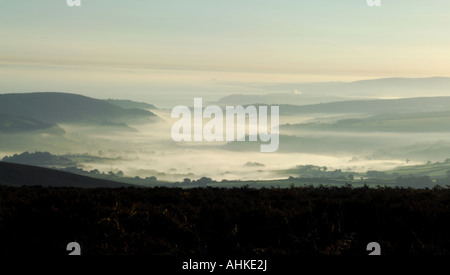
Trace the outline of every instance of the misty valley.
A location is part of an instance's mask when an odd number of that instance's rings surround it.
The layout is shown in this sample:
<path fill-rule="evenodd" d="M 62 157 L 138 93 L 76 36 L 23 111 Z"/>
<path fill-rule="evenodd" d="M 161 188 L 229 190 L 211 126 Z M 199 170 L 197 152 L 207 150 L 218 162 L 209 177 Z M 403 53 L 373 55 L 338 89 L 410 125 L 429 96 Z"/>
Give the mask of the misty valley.
<path fill-rule="evenodd" d="M 174 140 L 171 131 L 181 117 L 173 116 L 171 108 L 125 99 L 98 99 L 70 93 L 42 93 L 0 94 L 0 254 L 22 254 L 20 248 L 29 245 L 37 254 L 64 255 L 67 242 L 79 244 L 83 255 L 251 256 L 255 257 L 313 255 L 367 255 L 366 245 L 375 241 L 382 247 L 382 253 L 389 255 L 448 254 L 450 163 L 450 97 L 441 96 L 390 99 L 339 97 L 323 97 L 323 102 L 311 102 L 318 99 L 296 91 L 297 102 L 292 97 L 278 98 L 276 104 L 268 104 L 274 99 L 272 94 L 253 96 L 236 95 L 204 103 L 214 109 L 216 115 L 197 118 L 201 125 L 191 123 L 190 115 L 199 111 L 193 106 L 184 106 L 182 111 L 190 117 L 183 131 L 186 139 Z M 266 114 L 263 129 L 279 142 L 278 148 L 272 152 L 260 152 L 261 145 L 267 144 L 268 139 L 256 138 L 259 126 L 256 112 L 245 115 L 244 110 L 263 110 L 276 106 L 279 112 Z M 217 116 L 231 105 L 242 111 L 235 121 L 232 138 L 226 139 L 226 123 L 229 116 Z M 213 142 L 193 138 L 205 127 L 216 138 Z M 233 99 L 247 99 L 242 105 Z"/>
<path fill-rule="evenodd" d="M 351 184 L 355 186 L 374 185 L 429 187 L 448 184 L 450 165 L 450 97 L 433 97 L 389 99 L 342 100 L 316 104 L 296 105 L 279 102 L 279 148 L 274 152 L 260 152 L 260 146 L 265 143 L 254 138 L 259 122 L 250 115 L 245 120 L 239 119 L 235 127 L 242 137 L 225 139 L 225 129 L 215 129 L 215 137 L 220 136 L 215 142 L 195 141 L 196 127 L 186 132 L 194 137 L 193 142 L 172 140 L 171 130 L 177 122 L 177 117 L 171 117 L 171 110 L 146 103 L 129 100 L 96 99 L 74 94 L 60 93 L 30 93 L 26 94 L 0 94 L 0 156 L 4 162 L 37 166 L 142 186 L 171 186 L 194 187 L 201 186 L 233 187 L 247 185 L 253 187 L 288 187 L 292 185 L 332 185 Z M 203 124 L 224 125 L 214 118 L 201 120 Z M 213 107 L 224 111 L 227 105 L 218 100 Z M 261 107 L 261 96 L 257 96 L 251 106 Z M 219 117 L 225 122 L 228 117 Z"/>

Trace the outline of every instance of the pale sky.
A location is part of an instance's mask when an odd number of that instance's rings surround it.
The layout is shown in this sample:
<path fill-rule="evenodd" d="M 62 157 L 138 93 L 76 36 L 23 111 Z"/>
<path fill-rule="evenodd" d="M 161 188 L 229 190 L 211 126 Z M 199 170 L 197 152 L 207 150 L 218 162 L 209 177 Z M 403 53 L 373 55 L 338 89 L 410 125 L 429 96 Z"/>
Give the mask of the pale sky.
<path fill-rule="evenodd" d="M 161 96 L 177 96 L 181 94 L 208 93 L 218 95 L 237 93 L 257 93 L 262 91 L 243 90 L 231 83 L 241 82 L 258 83 L 344 81 L 388 77 L 413 77 L 450 76 L 450 0 L 381 0 L 381 7 L 369 7 L 364 0 L 149 0 L 81 0 L 81 7 L 68 7 L 65 0 L 0 0 L 0 93 L 34 91 L 58 91 L 79 93 L 99 98 L 129 98 L 141 100 Z"/>

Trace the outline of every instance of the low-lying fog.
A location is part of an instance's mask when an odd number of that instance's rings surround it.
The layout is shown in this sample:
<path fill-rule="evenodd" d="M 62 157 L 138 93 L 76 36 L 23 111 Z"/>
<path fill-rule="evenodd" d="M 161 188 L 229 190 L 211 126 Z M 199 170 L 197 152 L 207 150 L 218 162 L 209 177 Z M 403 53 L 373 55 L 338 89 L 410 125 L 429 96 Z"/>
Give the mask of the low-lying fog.
<path fill-rule="evenodd" d="M 345 171 L 365 172 L 369 170 L 387 170 L 403 165 L 410 165 L 445 159 L 448 154 L 449 142 L 448 134 L 413 133 L 331 132 L 293 130 L 285 131 L 280 127 L 280 146 L 278 152 L 268 153 L 261 153 L 258 146 L 252 146 L 252 142 L 246 141 L 241 143 L 243 150 L 225 146 L 226 142 L 189 142 L 177 143 L 172 140 L 171 133 L 173 122 L 177 120 L 170 117 L 170 110 L 151 110 L 161 118 L 157 123 L 133 125 L 127 131 L 87 126 L 64 124 L 59 125 L 67 132 L 61 137 L 48 135 L 12 135 L 0 145 L 0 157 L 26 151 L 48 151 L 54 154 L 85 154 L 104 158 L 99 161 L 80 161 L 84 170 L 98 169 L 106 173 L 110 171 L 116 172 L 120 170 L 127 176 L 137 176 L 144 177 L 155 176 L 160 180 L 178 181 L 187 178 L 195 179 L 205 176 L 216 180 L 275 179 L 281 177 L 274 171 L 292 168 L 296 166 L 309 164 L 327 166 L 328 170 L 341 169 Z M 280 116 L 280 125 L 288 123 L 292 124 L 306 122 L 318 117 Z M 429 150 L 435 147 L 441 154 L 436 154 Z M 329 114 L 325 119 L 330 119 Z"/>

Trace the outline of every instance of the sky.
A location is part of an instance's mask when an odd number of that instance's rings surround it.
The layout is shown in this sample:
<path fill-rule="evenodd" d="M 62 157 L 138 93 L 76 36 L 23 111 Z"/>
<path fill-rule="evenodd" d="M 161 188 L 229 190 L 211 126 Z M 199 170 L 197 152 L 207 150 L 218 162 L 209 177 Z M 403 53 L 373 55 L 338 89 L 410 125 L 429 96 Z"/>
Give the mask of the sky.
<path fill-rule="evenodd" d="M 81 0 L 80 7 L 69 7 L 65 0 L 19 1 L 0 0 L 0 93 L 46 91 L 72 92 L 99 98 L 128 98 L 157 104 L 173 98 L 200 96 L 213 98 L 236 93 L 260 93 L 265 92 L 240 83 L 275 83 L 337 81 L 350 81 L 388 77 L 417 77 L 450 76 L 450 0 L 381 0 L 381 7 L 369 7 L 365 0 L 226 0 L 154 0 Z"/>

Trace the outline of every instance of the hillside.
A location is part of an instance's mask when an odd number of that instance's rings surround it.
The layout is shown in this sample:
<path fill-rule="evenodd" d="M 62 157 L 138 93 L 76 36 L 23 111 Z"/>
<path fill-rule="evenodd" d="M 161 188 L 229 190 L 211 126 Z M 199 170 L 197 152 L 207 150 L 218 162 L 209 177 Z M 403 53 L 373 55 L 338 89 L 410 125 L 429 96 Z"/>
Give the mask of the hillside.
<path fill-rule="evenodd" d="M 450 111 L 450 97 L 446 96 L 447 97 L 421 97 L 413 98 L 391 99 L 358 100 L 354 100 L 338 102 L 332 102 L 328 103 L 307 105 L 303 106 L 285 105 L 280 106 L 280 113 L 285 115 L 294 114 L 321 113 L 356 113 L 375 114 L 398 113 L 436 112 L 443 111 Z"/>
<path fill-rule="evenodd" d="M 21 164 L 26 165 L 37 166 L 45 168 L 66 167 L 72 167 L 77 166 L 76 162 L 64 156 L 60 156 L 54 155 L 48 152 L 35 152 L 31 153 L 25 152 L 21 154 L 15 154 L 11 156 L 7 156 L 3 157 L 2 161 L 9 163 Z"/>
<path fill-rule="evenodd" d="M 436 95 L 448 95 L 450 84 L 450 77 L 429 77 L 427 78 L 392 78 L 370 79 L 344 83 L 340 88 L 336 90 L 347 95 L 361 95 L 361 92 L 368 96 L 374 96 L 381 97 L 379 96 L 400 97 L 420 97 L 427 93 L 427 91 L 432 91 Z"/>
<path fill-rule="evenodd" d="M 41 186 L 64 187 L 94 188 L 101 187 L 120 187 L 133 186 L 128 184 L 105 180 L 92 178 L 61 171 L 38 167 L 4 162 L 0 161 L 0 185 L 15 186 Z"/>
<path fill-rule="evenodd" d="M 378 115 L 367 118 L 355 118 L 338 120 L 330 123 L 316 122 L 311 122 L 300 124 L 283 125 L 281 128 L 284 130 L 291 130 L 295 129 L 300 130 L 311 130 L 334 131 L 344 131 L 357 132 L 361 131 L 374 132 L 444 132 L 450 132 L 450 111 L 443 112 L 428 112 L 416 113 L 394 114 L 388 114 Z"/>
<path fill-rule="evenodd" d="M 149 104 L 144 102 L 138 102 L 130 100 L 109 99 L 104 100 L 104 101 L 109 103 L 120 107 L 126 109 L 157 109 L 153 104 Z"/>
<path fill-rule="evenodd" d="M 29 131 L 42 131 L 47 133 L 56 134 L 63 134 L 66 132 L 55 123 L 45 122 L 36 119 L 20 116 L 16 116 L 5 114 L 0 113 L 0 133 L 17 133 Z"/>
<path fill-rule="evenodd" d="M 221 101 L 229 101 L 238 97 L 248 101 L 239 104 L 253 104 L 258 103 L 271 104 L 292 104 L 297 105 L 314 104 L 310 101 L 320 99 L 320 101 L 314 103 L 326 102 L 330 102 L 329 98 L 335 98 L 333 101 L 338 101 L 336 98 L 350 99 L 387 98 L 421 97 L 432 91 L 433 95 L 438 96 L 447 96 L 449 91 L 450 81 L 450 77 L 431 77 L 427 78 L 388 78 L 360 80 L 351 82 L 320 82 L 300 83 L 296 82 L 286 83 L 263 83 L 259 84 L 255 83 L 249 84 L 241 83 L 241 85 L 248 86 L 254 89 L 261 91 L 258 95 L 234 95 L 223 98 Z M 282 97 L 276 98 L 279 94 L 287 94 L 286 98 Z"/>
<path fill-rule="evenodd" d="M 209 104 L 221 105 L 219 106 L 230 105 L 242 105 L 265 104 L 287 104 L 298 105 L 317 104 L 325 102 L 344 101 L 350 99 L 345 97 L 332 96 L 310 95 L 302 94 L 302 95 L 291 93 L 269 93 L 271 94 L 257 95 L 239 94 L 235 94 L 227 96 L 221 98 L 216 102 L 212 102 Z"/>
<path fill-rule="evenodd" d="M 87 122 L 102 123 L 107 122 L 124 123 L 144 121 L 149 121 L 157 116 L 150 111 L 139 109 L 125 109 L 102 100 L 95 99 L 80 95 L 74 94 L 50 92 L 40 92 L 38 93 L 4 94 L 0 94 L 0 112 L 14 116 L 18 116 L 27 117 L 47 122 L 55 123 L 68 122 Z"/>
<path fill-rule="evenodd" d="M 263 83 L 259 84 L 255 83 L 250 84 L 240 83 L 240 85 L 254 89 L 258 89 L 258 94 L 234 94 L 226 96 L 212 103 L 222 105 L 282 104 L 303 105 L 318 104 L 336 101 L 353 100 L 361 100 L 385 98 L 404 98 L 423 97 L 428 91 L 432 91 L 434 96 L 448 96 L 450 88 L 450 78 L 446 77 L 430 77 L 428 78 L 391 78 L 371 79 L 348 82 L 340 82 L 336 81 L 332 82 L 293 83 L 275 83 L 271 84 Z"/>

